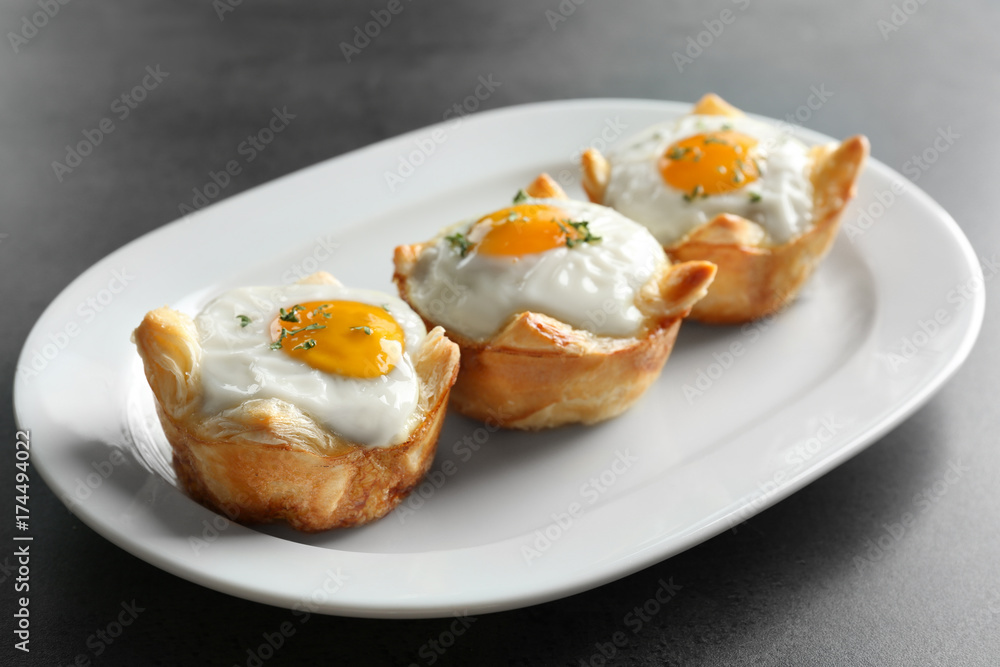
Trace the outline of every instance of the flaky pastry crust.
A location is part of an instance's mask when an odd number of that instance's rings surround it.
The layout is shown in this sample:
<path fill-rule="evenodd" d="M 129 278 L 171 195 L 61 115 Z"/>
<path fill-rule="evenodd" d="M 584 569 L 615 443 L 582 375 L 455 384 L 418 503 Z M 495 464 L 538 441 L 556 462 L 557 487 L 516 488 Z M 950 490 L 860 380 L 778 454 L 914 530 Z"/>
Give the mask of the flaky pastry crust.
<path fill-rule="evenodd" d="M 276 399 L 253 399 L 215 416 L 201 413 L 200 347 L 193 319 L 167 307 L 149 312 L 132 335 L 156 400 L 160 422 L 173 450 L 173 463 L 181 485 L 194 500 L 241 523 L 285 521 L 298 530 L 315 531 L 363 524 L 384 516 L 410 492 L 431 466 L 450 391 L 457 377 L 459 348 L 445 337 L 441 328 L 431 330 L 413 361 L 420 384 L 419 409 L 423 417 L 405 442 L 383 448 L 362 446 L 329 431 L 293 405 Z M 302 282 L 335 284 L 331 275 L 320 272 Z"/>
<path fill-rule="evenodd" d="M 667 266 L 644 285 L 635 303 L 645 315 L 644 328 L 635 338 L 602 337 L 573 327 L 547 315 L 531 312 L 518 313 L 491 339 L 477 342 L 450 330 L 447 335 L 460 346 L 462 363 L 451 397 L 452 407 L 462 414 L 507 428 L 534 430 L 574 423 L 591 424 L 614 417 L 628 409 L 658 376 L 671 351 L 682 319 L 705 293 L 715 274 L 715 266 L 708 262 L 697 261 Z M 402 297 L 430 324 L 434 323 L 411 302 L 409 280 L 427 243 L 397 246 L 394 256 L 394 280 Z M 544 173 L 525 190 L 535 198 L 568 198 L 560 186 Z"/>
<path fill-rule="evenodd" d="M 812 165 L 809 176 L 813 186 L 813 224 L 807 231 L 783 244 L 768 245 L 762 226 L 736 215 L 721 214 L 665 248 L 669 256 L 676 261 L 707 260 L 718 266 L 718 273 L 706 297 L 695 305 L 691 313 L 692 318 L 706 323 L 731 324 L 747 322 L 775 312 L 792 302 L 803 284 L 829 250 L 837 233 L 842 213 L 855 194 L 857 181 L 869 151 L 869 141 L 859 134 L 840 143 L 811 148 Z M 602 204 L 613 165 L 595 149 L 588 149 L 581 157 L 583 187 L 593 202 Z M 692 108 L 692 114 L 707 115 L 742 116 L 742 112 L 715 95 L 709 93 Z"/>

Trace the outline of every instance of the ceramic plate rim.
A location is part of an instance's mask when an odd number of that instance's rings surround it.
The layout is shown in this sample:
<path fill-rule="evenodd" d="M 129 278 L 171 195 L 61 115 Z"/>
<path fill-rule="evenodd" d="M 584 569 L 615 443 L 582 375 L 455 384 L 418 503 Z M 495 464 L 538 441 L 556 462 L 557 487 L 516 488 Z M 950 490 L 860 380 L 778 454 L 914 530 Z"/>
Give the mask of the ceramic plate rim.
<path fill-rule="evenodd" d="M 433 600 L 421 599 L 418 593 L 404 594 L 361 582 L 338 591 L 338 595 L 307 609 L 314 612 L 378 618 L 423 618 L 506 610 L 552 600 L 602 585 L 663 560 L 720 533 L 740 507 L 727 516 L 707 517 L 685 534 L 666 542 L 636 545 L 623 556 L 554 578 L 527 576 L 522 585 L 500 586 L 486 584 L 468 594 L 442 595 Z M 209 561 L 188 558 L 170 542 L 184 539 L 178 535 L 130 534 L 108 517 L 125 499 L 109 491 L 91 503 L 67 503 L 72 511 L 93 529 L 117 545 L 164 570 L 214 589 L 272 605 L 294 607 L 305 599 L 304 593 L 328 585 L 326 580 L 296 578 L 288 573 L 278 573 L 264 584 L 248 580 L 243 570 L 225 570 L 225 559 L 233 556 L 229 549 L 217 549 Z M 173 234 L 193 232 L 195 221 L 219 215 L 221 207 L 238 205 L 350 163 L 361 163 L 385 152 L 399 152 L 417 138 L 449 126 L 446 122 L 396 136 L 311 166 L 225 200 L 186 219 L 178 219 L 122 246 L 79 275 L 49 304 L 26 339 L 16 366 L 19 370 L 49 331 L 61 308 L 71 306 L 87 279 L 129 253 L 135 253 Z M 752 514 L 771 506 L 852 457 L 917 410 L 956 372 L 971 351 L 981 326 L 986 298 L 980 289 L 970 304 L 958 342 L 950 348 L 947 363 L 920 379 L 916 393 L 889 407 L 886 416 L 839 443 L 836 451 L 778 487 Z M 576 118 L 625 109 L 674 116 L 690 108 L 686 103 L 633 99 L 595 98 L 544 102 L 502 108 L 473 115 L 464 121 L 464 133 L 452 143 L 461 143 L 475 128 L 497 123 L 517 127 L 556 112 Z M 971 275 L 983 278 L 975 253 L 955 221 L 935 201 L 890 168 L 872 158 L 863 177 L 905 182 L 928 218 L 946 234 Z M 59 445 L 33 442 L 32 463 L 65 503 L 69 493 L 58 456 L 61 447 L 71 446 L 63 440 Z M 482 549 L 500 549 L 503 540 L 486 546 L 413 554 L 363 554 L 379 564 L 405 555 L 414 567 L 445 562 L 461 564 L 463 559 L 483 557 Z M 32 387 L 18 372 L 14 388 L 15 421 L 24 429 L 39 427 L 41 405 L 31 397 L 44 386 Z M 292 560 L 337 566 L 326 560 L 332 550 L 279 540 L 281 553 Z M 165 501 L 183 509 L 189 520 L 211 514 L 175 491 L 176 497 Z M 815 132 L 794 128 L 794 134 L 813 142 L 831 140 Z M 234 523 L 233 535 L 260 535 Z M 474 572 L 463 570 L 460 577 L 475 586 Z M 401 202 L 414 193 L 400 195 Z"/>

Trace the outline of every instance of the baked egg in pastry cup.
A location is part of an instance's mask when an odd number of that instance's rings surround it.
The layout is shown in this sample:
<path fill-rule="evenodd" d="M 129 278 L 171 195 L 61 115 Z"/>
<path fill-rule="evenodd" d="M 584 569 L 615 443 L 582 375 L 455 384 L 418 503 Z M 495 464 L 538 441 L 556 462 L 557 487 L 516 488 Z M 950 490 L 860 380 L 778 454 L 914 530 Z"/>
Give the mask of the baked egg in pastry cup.
<path fill-rule="evenodd" d="M 462 414 L 504 427 L 533 430 L 573 423 L 589 424 L 615 417 L 630 407 L 659 375 L 675 341 L 682 320 L 705 293 L 715 274 L 715 266 L 705 260 L 673 264 L 647 229 L 613 210 L 592 203 L 570 200 L 556 182 L 543 173 L 507 207 L 445 229 L 429 242 L 396 247 L 394 279 L 401 295 L 429 325 L 442 326 L 461 349 L 461 368 L 451 396 L 452 407 Z"/>
<path fill-rule="evenodd" d="M 865 136 L 854 136 L 840 143 L 808 147 L 790 135 L 788 129 L 754 120 L 711 93 L 698 102 L 689 115 L 645 129 L 607 157 L 592 148 L 582 154 L 583 186 L 592 202 L 606 205 L 647 226 L 674 261 L 706 260 L 718 266 L 718 273 L 706 297 L 693 306 L 691 318 L 707 323 L 730 324 L 746 322 L 773 313 L 791 302 L 830 248 L 838 230 L 841 215 L 855 193 L 855 186 L 870 148 Z"/>
<path fill-rule="evenodd" d="M 196 501 L 241 523 L 285 521 L 298 530 L 315 531 L 363 524 L 384 516 L 410 492 L 430 467 L 459 363 L 459 349 L 436 328 L 428 332 L 421 318 L 398 298 L 378 292 L 346 287 L 322 271 L 290 286 L 234 288 L 213 300 L 195 318 L 165 307 L 148 313 L 133 334 L 166 436 L 173 449 L 173 463 L 181 485 Z"/>

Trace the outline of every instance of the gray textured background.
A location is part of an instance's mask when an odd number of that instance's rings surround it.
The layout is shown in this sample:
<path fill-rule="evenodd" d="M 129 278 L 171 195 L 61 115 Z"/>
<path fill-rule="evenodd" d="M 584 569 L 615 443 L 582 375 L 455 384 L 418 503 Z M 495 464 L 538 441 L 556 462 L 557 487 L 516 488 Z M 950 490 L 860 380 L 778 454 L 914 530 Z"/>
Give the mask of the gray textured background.
<path fill-rule="evenodd" d="M 0 7 L 0 203 L 1 321 L 0 435 L 4 442 L 2 515 L 13 516 L 14 429 L 10 395 L 17 353 L 39 313 L 73 278 L 111 250 L 178 217 L 178 207 L 266 121 L 273 106 L 296 112 L 296 121 L 223 191 L 226 197 L 327 158 L 435 122 L 489 73 L 503 83 L 482 108 L 553 99 L 596 96 L 688 100 L 713 90 L 744 109 L 783 119 L 821 85 L 834 94 L 804 125 L 837 137 L 862 132 L 871 138 L 874 157 L 898 169 L 948 127 L 961 136 L 917 181 L 952 214 L 981 256 L 992 257 L 1000 246 L 997 193 L 1000 6 L 992 2 L 764 2 L 584 2 L 553 29 L 545 11 L 560 12 L 558 0 L 482 3 L 402 1 L 403 11 L 349 64 L 338 45 L 388 3 L 244 2 L 221 16 L 208 0 L 68 2 L 16 51 L 10 37 L 40 5 L 21 0 Z M 929 404 L 867 451 L 742 527 L 654 567 L 584 594 L 540 606 L 480 617 L 435 664 L 601 665 L 597 645 L 624 629 L 628 641 L 608 665 L 996 665 L 1000 659 L 1000 496 L 996 396 L 998 374 L 996 284 L 988 283 L 984 330 L 967 364 Z M 37 478 L 32 485 L 31 510 L 36 533 L 32 588 L 32 654 L 14 654 L 11 636 L 12 578 L 1 571 L 4 664 L 68 665 L 80 654 L 106 665 L 247 664 L 247 652 L 289 618 L 289 612 L 219 594 L 166 574 L 112 545 L 78 522 Z M 449 620 L 384 621 L 316 617 L 263 664 L 432 664 L 427 642 L 448 628 Z M 915 508 L 956 460 L 968 467 L 883 558 L 859 561 L 890 524 Z M 107 115 L 117 127 L 81 165 L 58 181 L 50 164 Z M 110 110 L 113 100 L 141 80 L 146 66 L 157 64 L 170 75 L 123 121 Z M 636 634 L 626 624 L 626 615 L 671 577 L 684 588 Z M 146 610 L 98 657 L 86 641 L 133 599 Z M 672 58 L 725 10 L 735 19 L 681 73 Z M 5 544 L 11 544 L 12 519 L 1 521 Z"/>

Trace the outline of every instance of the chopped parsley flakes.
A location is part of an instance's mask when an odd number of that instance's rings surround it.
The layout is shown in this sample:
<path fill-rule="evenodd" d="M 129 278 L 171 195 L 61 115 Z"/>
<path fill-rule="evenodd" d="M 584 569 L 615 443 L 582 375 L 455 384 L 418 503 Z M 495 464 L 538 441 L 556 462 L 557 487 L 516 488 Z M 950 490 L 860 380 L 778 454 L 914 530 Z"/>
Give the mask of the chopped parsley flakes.
<path fill-rule="evenodd" d="M 690 202 L 698 198 L 707 198 L 708 195 L 704 192 L 703 186 L 699 184 L 694 187 L 690 193 L 684 195 L 683 197 L 686 202 Z"/>
<path fill-rule="evenodd" d="M 589 221 L 575 221 L 565 220 L 562 222 L 558 223 L 561 229 L 566 235 L 566 247 L 571 248 L 582 243 L 592 243 L 601 240 L 601 237 L 594 235 L 589 228 Z M 571 233 L 569 228 L 575 231 L 576 236 Z M 568 229 L 566 225 L 569 225 Z"/>
<path fill-rule="evenodd" d="M 453 248 L 457 249 L 462 257 L 466 256 L 473 245 L 471 241 L 462 233 L 456 233 L 445 237 L 445 240 L 449 242 Z"/>
<path fill-rule="evenodd" d="M 314 323 L 304 327 L 293 330 L 282 328 L 277 341 L 272 342 L 269 347 L 272 350 L 282 349 L 283 345 L 282 343 L 285 338 L 308 330 L 315 330 L 327 328 L 326 326 L 318 323 Z M 304 343 L 296 346 L 292 349 L 310 349 L 316 345 L 315 341 L 311 339 L 307 339 Z M 294 308 L 286 314 L 294 315 Z M 303 308 L 296 306 L 299 310 L 303 310 Z M 299 321 L 296 316 L 295 322 Z M 285 319 L 283 315 L 280 319 Z"/>
<path fill-rule="evenodd" d="M 279 318 L 283 321 L 296 323 L 300 321 L 295 312 L 305 309 L 300 305 L 295 305 L 287 311 L 283 308 L 279 308 Z"/>

